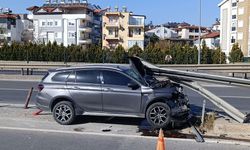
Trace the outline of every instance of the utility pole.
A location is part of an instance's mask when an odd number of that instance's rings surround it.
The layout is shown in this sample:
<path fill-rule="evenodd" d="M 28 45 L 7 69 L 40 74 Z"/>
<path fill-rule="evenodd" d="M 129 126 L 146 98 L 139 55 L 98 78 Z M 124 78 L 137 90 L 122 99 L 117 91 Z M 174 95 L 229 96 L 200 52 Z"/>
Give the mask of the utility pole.
<path fill-rule="evenodd" d="M 200 1 L 199 6 L 200 4 L 199 9 L 199 37 L 198 41 L 199 45 L 198 50 L 198 65 L 201 64 L 201 23 L 202 15 L 201 17 L 202 11 L 202 5 L 201 0 L 198 1 Z"/>

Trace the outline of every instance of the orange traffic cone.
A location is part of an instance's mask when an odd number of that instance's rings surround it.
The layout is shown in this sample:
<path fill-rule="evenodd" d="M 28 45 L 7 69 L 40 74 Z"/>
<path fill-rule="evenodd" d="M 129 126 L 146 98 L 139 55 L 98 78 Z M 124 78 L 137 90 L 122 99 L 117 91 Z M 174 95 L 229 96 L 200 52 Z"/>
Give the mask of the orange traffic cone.
<path fill-rule="evenodd" d="M 164 138 L 164 134 L 162 129 L 160 129 L 158 138 L 156 150 L 165 150 L 165 145 Z"/>

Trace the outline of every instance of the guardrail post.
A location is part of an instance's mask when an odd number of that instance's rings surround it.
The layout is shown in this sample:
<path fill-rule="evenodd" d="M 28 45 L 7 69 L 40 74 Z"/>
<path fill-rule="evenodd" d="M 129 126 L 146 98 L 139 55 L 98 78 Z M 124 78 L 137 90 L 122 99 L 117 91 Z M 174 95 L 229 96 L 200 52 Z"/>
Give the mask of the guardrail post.
<path fill-rule="evenodd" d="M 26 70 L 27 75 L 29 75 L 29 68 L 27 68 L 27 72 Z"/>
<path fill-rule="evenodd" d="M 24 75 L 24 70 L 25 69 L 21 68 L 21 75 Z"/>
<path fill-rule="evenodd" d="M 249 79 L 247 77 L 247 73 L 244 73 L 244 79 Z"/>

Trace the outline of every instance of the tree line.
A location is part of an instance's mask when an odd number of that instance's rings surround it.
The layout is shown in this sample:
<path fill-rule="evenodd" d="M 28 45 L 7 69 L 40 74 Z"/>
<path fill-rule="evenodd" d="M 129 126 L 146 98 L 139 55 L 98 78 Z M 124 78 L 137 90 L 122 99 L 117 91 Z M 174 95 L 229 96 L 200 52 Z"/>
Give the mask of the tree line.
<path fill-rule="evenodd" d="M 15 43 L 10 44 L 4 43 L 0 49 L 0 60 L 15 61 L 53 61 L 76 62 L 99 63 L 128 63 L 128 56 L 138 56 L 152 63 L 157 64 L 197 64 L 198 60 L 198 52 L 197 47 L 184 44 L 172 43 L 174 42 L 164 41 L 155 41 L 148 44 L 143 51 L 138 45 L 134 45 L 131 49 L 126 50 L 120 45 L 115 49 L 102 49 L 101 45 L 92 45 L 88 48 L 84 49 L 81 46 L 73 45 L 66 47 L 62 45 L 63 44 L 59 45 L 55 42 L 46 44 L 26 43 Z M 225 53 L 221 52 L 219 48 L 215 50 L 209 49 L 203 41 L 201 51 L 201 64 L 219 64 L 226 63 L 226 58 Z M 239 54 L 239 49 L 237 44 L 234 48 L 237 52 L 232 51 L 234 57 L 229 58 L 230 61 L 235 62 L 242 61 L 243 55 Z"/>

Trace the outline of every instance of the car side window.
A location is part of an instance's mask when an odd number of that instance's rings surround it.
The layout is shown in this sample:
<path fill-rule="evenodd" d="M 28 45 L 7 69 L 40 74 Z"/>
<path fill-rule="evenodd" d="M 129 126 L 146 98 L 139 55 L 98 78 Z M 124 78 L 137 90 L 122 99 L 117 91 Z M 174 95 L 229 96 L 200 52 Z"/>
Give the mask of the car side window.
<path fill-rule="evenodd" d="M 124 75 L 120 73 L 112 71 L 102 71 L 103 78 L 104 82 L 104 84 L 115 85 L 124 86 L 128 86 L 129 83 L 134 82 L 131 79 Z"/>
<path fill-rule="evenodd" d="M 75 71 L 72 71 L 74 72 L 70 72 L 72 73 L 68 76 L 67 81 L 68 82 L 73 82 L 74 83 L 76 79 L 75 78 Z"/>
<path fill-rule="evenodd" d="M 71 72 L 70 70 L 70 72 L 68 71 L 66 72 L 60 72 L 54 75 L 52 78 L 53 81 L 61 82 L 65 82 Z"/>
<path fill-rule="evenodd" d="M 99 79 L 100 74 L 99 71 L 95 70 L 78 70 L 80 71 L 76 71 L 76 82 L 79 83 L 89 83 L 96 84 L 100 84 L 100 77 Z"/>

